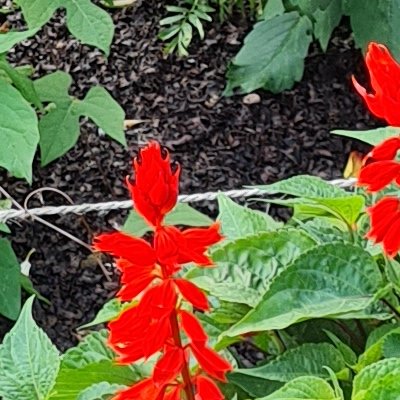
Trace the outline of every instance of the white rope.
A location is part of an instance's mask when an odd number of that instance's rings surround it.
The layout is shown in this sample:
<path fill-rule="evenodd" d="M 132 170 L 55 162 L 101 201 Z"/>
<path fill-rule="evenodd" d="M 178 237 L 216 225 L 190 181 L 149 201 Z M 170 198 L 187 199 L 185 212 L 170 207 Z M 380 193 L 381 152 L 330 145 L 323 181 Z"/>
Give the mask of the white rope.
<path fill-rule="evenodd" d="M 117 201 L 94 203 L 90 203 L 74 205 L 52 206 L 47 206 L 22 210 L 16 209 L 0 210 L 0 222 L 3 223 L 11 219 L 26 219 L 32 216 L 61 215 L 72 214 L 83 214 L 93 212 L 105 213 L 112 210 L 123 209 L 128 209 L 132 207 L 132 200 L 125 200 L 123 201 Z M 185 195 L 179 195 L 179 202 L 190 202 L 211 201 L 216 199 L 219 194 L 223 194 L 231 198 L 250 197 L 264 195 L 267 193 L 259 188 L 250 188 L 246 189 L 214 192 L 209 192 Z M 343 188 L 348 188 L 354 186 L 355 179 L 339 179 L 327 182 L 331 184 Z"/>

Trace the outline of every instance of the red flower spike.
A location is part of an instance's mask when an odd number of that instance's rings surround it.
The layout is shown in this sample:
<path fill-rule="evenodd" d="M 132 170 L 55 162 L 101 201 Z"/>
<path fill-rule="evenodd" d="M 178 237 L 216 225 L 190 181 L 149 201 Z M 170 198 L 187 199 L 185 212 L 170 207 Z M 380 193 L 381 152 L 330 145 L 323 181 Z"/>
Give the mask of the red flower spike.
<path fill-rule="evenodd" d="M 135 158 L 133 164 L 135 172 L 135 181 L 133 184 L 127 181 L 128 187 L 131 193 L 136 211 L 143 216 L 150 225 L 154 227 L 159 226 L 162 222 L 165 215 L 175 206 L 177 201 L 180 170 L 179 166 L 172 172 L 169 154 L 166 150 L 163 151 L 157 142 L 152 142 L 140 151 L 139 157 Z"/>
<path fill-rule="evenodd" d="M 194 315 L 184 310 L 180 310 L 179 314 L 181 318 L 181 325 L 183 329 L 191 341 L 193 343 L 197 343 L 200 347 L 205 346 L 208 339 L 208 337 L 200 323 L 195 317 Z"/>
<path fill-rule="evenodd" d="M 220 355 L 210 348 L 202 345 L 198 342 L 193 342 L 189 345 L 192 351 L 200 366 L 206 373 L 214 378 L 223 382 L 226 382 L 225 374 L 233 369 L 229 362 L 224 359 Z"/>
<path fill-rule="evenodd" d="M 196 380 L 197 392 L 196 397 L 195 395 L 195 400 L 224 400 L 224 397 L 217 385 L 210 379 L 204 376 L 198 376 Z"/>
<path fill-rule="evenodd" d="M 181 385 L 173 387 L 170 391 L 169 391 L 165 393 L 164 398 L 163 400 L 181 400 L 182 387 Z"/>
<path fill-rule="evenodd" d="M 400 126 L 400 114 L 399 110 L 400 104 L 400 66 L 391 55 L 386 47 L 382 45 L 373 42 L 369 44 L 366 56 L 366 62 L 370 76 L 372 89 L 374 93 L 372 94 L 367 93 L 366 89 L 359 84 L 353 76 L 353 83 L 356 90 L 365 101 L 371 113 L 378 117 L 386 120 L 390 126 Z"/>
<path fill-rule="evenodd" d="M 153 375 L 153 380 L 156 386 L 163 386 L 174 381 L 179 373 L 181 372 L 184 362 L 184 352 L 182 348 L 172 348 L 165 352 L 163 356 L 158 360 L 154 368 Z"/>
<path fill-rule="evenodd" d="M 196 285 L 189 281 L 184 279 L 175 279 L 174 282 L 178 288 L 184 299 L 190 303 L 196 308 L 203 311 L 207 311 L 209 309 L 209 305 L 208 300 L 206 296 Z"/>
<path fill-rule="evenodd" d="M 155 386 L 152 379 L 148 377 L 148 379 L 143 380 L 128 389 L 119 392 L 112 400 L 163 400 L 163 393 L 165 390 L 165 388 Z"/>
<path fill-rule="evenodd" d="M 369 164 L 362 168 L 359 175 L 357 185 L 360 186 L 366 186 L 366 189 L 370 192 L 376 192 L 391 184 L 394 180 L 397 184 L 400 177 L 400 163 L 393 161 L 386 161 L 380 161 Z"/>
<path fill-rule="evenodd" d="M 373 206 L 368 209 L 368 213 L 370 214 L 371 222 L 371 230 L 367 233 L 367 237 L 377 243 L 382 243 L 384 251 L 388 256 L 393 257 L 399 252 L 400 248 L 400 201 L 398 198 L 390 197 L 385 197 Z"/>
<path fill-rule="evenodd" d="M 108 253 L 115 257 L 125 259 L 138 266 L 147 266 L 154 265 L 156 261 L 154 250 L 145 240 L 138 238 L 119 232 L 99 235 L 95 238 L 93 246 L 95 250 Z"/>

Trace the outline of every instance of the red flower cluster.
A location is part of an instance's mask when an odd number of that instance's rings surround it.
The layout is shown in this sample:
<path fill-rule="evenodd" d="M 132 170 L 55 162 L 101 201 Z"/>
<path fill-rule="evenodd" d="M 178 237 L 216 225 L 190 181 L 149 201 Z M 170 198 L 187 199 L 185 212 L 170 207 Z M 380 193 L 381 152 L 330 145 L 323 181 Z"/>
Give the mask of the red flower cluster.
<path fill-rule="evenodd" d="M 400 126 L 400 65 L 393 59 L 385 46 L 374 43 L 369 44 L 366 61 L 371 79 L 371 85 L 375 93 L 370 95 L 357 82 L 353 76 L 353 82 L 357 91 L 364 99 L 370 111 L 375 115 L 384 119 L 391 125 Z M 365 158 L 358 179 L 358 186 L 365 186 L 368 191 L 376 192 L 381 190 L 393 183 L 400 186 L 400 162 L 396 161 L 397 154 L 400 149 L 400 137 L 394 137 L 386 140 L 374 148 Z M 400 198 L 385 196 L 368 210 L 371 222 L 371 229 L 366 236 L 377 243 L 382 243 L 385 253 L 393 257 L 400 251 Z"/>
<path fill-rule="evenodd" d="M 121 273 L 122 287 L 118 295 L 123 302 L 138 299 L 138 304 L 125 311 L 115 320 L 109 324 L 110 335 L 109 344 L 117 354 L 119 363 L 129 364 L 161 352 L 161 355 L 155 365 L 152 376 L 119 393 L 113 400 L 179 400 L 184 392 L 188 400 L 224 400 L 223 395 L 210 377 L 225 382 L 225 373 L 231 370 L 231 365 L 207 345 L 208 337 L 193 313 L 184 310 L 181 306 L 183 298 L 197 309 L 205 311 L 209 306 L 205 294 L 192 283 L 175 275 L 184 263 L 194 263 L 201 267 L 210 267 L 212 263 L 206 252 L 208 247 L 220 241 L 219 224 L 214 224 L 207 228 L 181 230 L 173 226 L 163 225 L 164 217 L 177 203 L 180 167 L 172 168 L 168 152 L 160 148 L 158 143 L 152 142 L 140 152 L 134 162 L 135 182 L 128 182 L 136 211 L 141 214 L 154 231 L 152 240 L 148 241 L 118 232 L 109 234 L 102 234 L 95 239 L 94 249 L 109 253 L 117 258 L 116 264 Z M 196 359 L 200 368 L 192 376 L 189 364 L 191 355 Z M 185 333 L 186 343 L 182 339 L 181 330 Z"/>

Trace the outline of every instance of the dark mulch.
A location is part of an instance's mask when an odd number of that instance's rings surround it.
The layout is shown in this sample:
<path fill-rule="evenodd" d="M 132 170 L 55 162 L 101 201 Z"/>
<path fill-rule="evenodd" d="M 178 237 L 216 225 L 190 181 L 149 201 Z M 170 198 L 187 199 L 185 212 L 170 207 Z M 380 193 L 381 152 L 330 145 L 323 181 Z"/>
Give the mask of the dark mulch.
<path fill-rule="evenodd" d="M 226 65 L 239 49 L 242 40 L 250 25 L 246 20 L 237 18 L 235 23 L 209 24 L 206 41 L 191 46 L 191 56 L 184 60 L 163 57 L 162 44 L 156 39 L 159 18 L 164 14 L 163 2 L 149 0 L 136 7 L 112 12 L 116 25 L 116 34 L 110 58 L 106 60 L 99 51 L 79 44 L 69 35 L 62 21 L 62 13 L 54 18 L 37 37 L 17 47 L 9 59 L 18 64 L 34 63 L 37 77 L 58 69 L 72 73 L 74 80 L 72 95 L 81 96 L 94 84 L 103 84 L 123 106 L 128 118 L 147 120 L 128 132 L 129 149 L 125 149 L 106 138 L 100 137 L 92 125 L 84 124 L 79 144 L 65 156 L 43 169 L 35 162 L 33 187 L 29 188 L 24 182 L 9 179 L 4 172 L 0 177 L 0 182 L 19 202 L 34 188 L 51 187 L 64 191 L 77 203 L 127 198 L 123 180 L 130 169 L 129 161 L 136 152 L 138 145 L 153 137 L 157 139 L 173 151 L 173 156 L 183 167 L 181 191 L 187 193 L 238 188 L 244 185 L 270 183 L 296 174 L 309 173 L 328 179 L 340 177 L 352 142 L 329 136 L 329 131 L 336 128 L 361 129 L 376 126 L 351 88 L 349 78 L 352 73 L 362 74 L 362 57 L 354 48 L 346 21 L 337 31 L 325 55 L 315 45 L 307 60 L 304 78 L 294 89 L 277 95 L 260 91 L 261 103 L 246 106 L 241 95 L 228 98 L 220 96 L 224 86 Z M 52 301 L 52 306 L 38 303 L 35 309 L 37 319 L 60 349 L 64 350 L 77 342 L 76 327 L 90 320 L 105 301 L 113 296 L 117 287 L 117 277 L 108 283 L 86 249 L 38 223 L 23 222 L 12 224 L 12 242 L 21 260 L 32 247 L 37 250 L 32 259 L 32 278 L 37 289 Z M 124 212 L 113 212 L 105 216 L 98 215 L 55 217 L 47 219 L 89 243 L 96 232 L 113 229 L 123 221 Z M 44 193 L 46 204 L 63 204 L 63 198 Z M 208 204 L 209 213 L 215 214 L 215 204 Z M 3 330 L 10 324 L 2 321 Z M 17 17 L 13 24 L 21 24 Z"/>

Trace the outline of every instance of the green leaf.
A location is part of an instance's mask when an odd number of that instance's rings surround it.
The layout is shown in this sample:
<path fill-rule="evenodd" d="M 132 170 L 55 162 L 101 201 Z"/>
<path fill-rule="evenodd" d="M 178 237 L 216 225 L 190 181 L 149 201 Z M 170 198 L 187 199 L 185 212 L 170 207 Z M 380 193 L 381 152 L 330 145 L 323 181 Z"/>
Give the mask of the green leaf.
<path fill-rule="evenodd" d="M 21 306 L 21 296 L 20 273 L 20 265 L 9 241 L 5 239 L 0 239 L 0 277 L 1 275 L 0 284 L 0 313 L 10 319 L 15 320 L 18 318 Z"/>
<path fill-rule="evenodd" d="M 334 243 L 313 248 L 307 252 L 302 254 L 274 280 L 261 300 L 253 310 L 226 333 L 229 337 L 252 332 L 275 329 L 283 329 L 295 323 L 313 318 L 347 318 L 346 313 L 364 310 L 373 302 L 376 292 L 383 286 L 382 277 L 374 260 L 367 252 L 350 244 Z"/>
<path fill-rule="evenodd" d="M 280 389 L 268 396 L 257 400 L 339 400 L 331 386 L 324 380 L 318 377 L 306 376 L 295 379 L 288 383 Z"/>
<path fill-rule="evenodd" d="M 61 7 L 66 8 L 68 29 L 80 41 L 85 44 L 96 46 L 108 55 L 111 43 L 114 33 L 114 27 L 112 19 L 108 13 L 96 5 L 92 4 L 90 0 L 70 0 L 66 2 L 63 0 L 16 0 L 16 3 L 21 7 L 24 17 L 30 28 L 38 28 L 47 23 L 57 9 Z"/>
<path fill-rule="evenodd" d="M 16 89 L 4 81 L 0 79 L 0 91 L 1 95 L 0 110 L 0 166 L 5 168 L 18 178 L 24 178 L 30 183 L 32 179 L 32 164 L 33 160 L 39 140 L 38 124 L 36 114 L 29 104 Z"/>
<path fill-rule="evenodd" d="M 214 221 L 209 217 L 193 208 L 186 203 L 178 203 L 170 213 L 165 217 L 165 223 L 169 225 L 182 225 L 196 227 L 203 227 L 210 226 Z M 151 231 L 151 227 L 147 223 L 135 210 L 131 210 L 126 221 L 122 229 L 125 232 L 132 235 L 141 237 L 147 232 Z"/>
<path fill-rule="evenodd" d="M 269 381 L 288 382 L 302 376 L 316 376 L 322 378 L 329 378 L 329 374 L 325 368 L 328 367 L 333 370 L 336 374 L 340 374 L 346 376 L 346 372 L 347 368 L 343 356 L 333 345 L 326 343 L 308 343 L 287 351 L 268 363 L 256 368 L 240 369 L 236 370 L 233 374 L 239 374 L 248 375 L 253 377 L 265 379 Z"/>
<path fill-rule="evenodd" d="M 32 306 L 34 298 L 32 295 L 26 302 L 19 318 L 17 322 L 10 332 L 6 335 L 3 342 L 0 346 L 0 394 L 4 400 L 40 400 L 47 399 L 54 385 L 58 373 L 60 362 L 58 352 L 44 332 L 37 326 L 32 317 Z"/>
<path fill-rule="evenodd" d="M 339 242 L 347 243 L 345 242 L 351 242 L 351 239 L 348 230 L 343 231 L 333 224 L 332 223 L 332 219 L 330 218 L 317 217 L 310 220 L 304 222 L 300 221 L 295 221 L 299 224 L 299 228 L 303 230 L 318 243 L 322 244 L 326 243 Z"/>
<path fill-rule="evenodd" d="M 31 295 L 35 295 L 38 299 L 49 305 L 51 305 L 51 303 L 48 299 L 44 297 L 35 289 L 31 280 L 28 276 L 24 275 L 21 272 L 20 277 L 20 284 L 23 289 L 29 294 Z"/>
<path fill-rule="evenodd" d="M 268 0 L 264 8 L 262 15 L 260 19 L 265 20 L 267 20 L 273 18 L 273 17 L 282 15 L 285 11 L 285 8 L 282 2 L 282 0 Z"/>
<path fill-rule="evenodd" d="M 277 275 L 283 270 L 301 254 L 315 245 L 314 241 L 307 235 L 300 231 L 293 229 L 287 229 L 274 232 L 266 232 L 251 236 L 228 243 L 212 253 L 212 259 L 216 264 L 216 268 L 208 269 L 195 268 L 187 274 L 187 278 L 191 279 L 199 286 L 221 300 L 230 302 L 241 303 L 253 306 L 257 304 L 272 280 Z"/>
<path fill-rule="evenodd" d="M 333 343 L 338 350 L 339 350 L 343 357 L 346 363 L 346 364 L 351 366 L 355 364 L 357 361 L 357 356 L 350 346 L 349 346 L 340 339 L 334 334 L 330 331 L 324 330 L 325 333 Z"/>
<path fill-rule="evenodd" d="M 369 366 L 364 369 L 355 377 L 353 387 L 352 399 L 355 400 L 393 400 L 398 399 L 398 391 L 396 397 L 370 397 L 368 394 L 372 392 L 375 386 L 379 386 L 382 384 L 388 384 L 385 381 L 391 378 L 395 378 L 400 382 L 400 359 L 396 358 L 391 358 L 380 361 Z"/>
<path fill-rule="evenodd" d="M 267 214 L 262 212 L 238 205 L 228 197 L 222 194 L 218 195 L 218 202 L 219 214 L 218 219 L 221 224 L 221 229 L 223 234 L 227 239 L 232 240 L 259 233 L 269 231 L 273 231 L 283 226 L 283 224 L 274 220 L 274 219 Z"/>
<path fill-rule="evenodd" d="M 376 42 L 386 45 L 394 56 L 399 59 L 400 57 L 400 44 L 398 40 L 400 32 L 398 22 L 400 18 L 400 0 L 376 0 L 372 2 L 367 1 L 360 7 L 359 0 L 346 0 L 346 11 L 350 17 L 351 26 L 354 33 L 355 41 L 358 47 L 365 51 L 369 42 Z"/>
<path fill-rule="evenodd" d="M 121 385 L 115 384 L 110 384 L 106 382 L 103 382 L 92 385 L 83 391 L 78 395 L 77 400 L 107 400 L 111 398 L 111 395 L 115 394 L 116 392 L 125 388 L 126 387 Z"/>
<path fill-rule="evenodd" d="M 284 0 L 286 10 L 291 11 L 295 10 L 299 12 L 303 15 L 306 15 L 311 18 L 313 17 L 315 12 L 319 9 L 323 10 L 327 8 L 329 4 L 330 0 Z M 342 0 L 337 0 L 340 1 Z"/>
<path fill-rule="evenodd" d="M 330 0 L 328 6 L 324 9 L 319 8 L 314 12 L 313 16 L 315 20 L 314 27 L 314 35 L 318 40 L 320 44 L 323 51 L 325 52 L 328 46 L 329 40 L 333 31 L 338 25 L 343 15 L 342 10 L 342 0 Z"/>
<path fill-rule="evenodd" d="M 252 31 L 245 39 L 243 46 L 229 67 L 227 75 L 228 81 L 225 94 L 231 94 L 235 88 L 239 87 L 241 92 L 248 93 L 260 88 L 276 93 L 292 87 L 294 83 L 302 78 L 305 58 L 312 39 L 311 32 L 312 27 L 310 19 L 295 12 L 276 16 L 268 20 L 257 23 Z"/>
<path fill-rule="evenodd" d="M 121 312 L 130 307 L 132 305 L 129 303 L 122 303 L 116 298 L 114 298 L 103 305 L 103 306 L 99 311 L 93 321 L 90 322 L 79 327 L 78 329 L 85 329 L 96 325 L 105 323 L 117 318 Z"/>
<path fill-rule="evenodd" d="M 34 81 L 34 85 L 37 92 L 42 102 L 52 102 L 57 103 L 72 99 L 71 98 L 68 93 L 70 87 L 72 83 L 72 79 L 69 74 L 61 71 L 57 71 Z"/>
<path fill-rule="evenodd" d="M 95 384 L 103 382 L 107 382 L 111 384 L 117 384 L 126 386 L 130 386 L 134 381 L 135 377 L 130 367 L 116 365 L 114 361 L 101 361 L 101 362 L 89 364 L 82 368 L 78 369 L 61 368 L 57 378 L 57 380 L 49 400 L 66 400 L 77 399 L 79 394 L 83 391 Z"/>
<path fill-rule="evenodd" d="M 106 340 L 107 342 L 108 333 L 105 329 L 97 332 L 93 332 L 88 335 L 75 347 L 71 348 L 63 355 L 62 362 L 63 368 L 72 369 L 78 369 L 83 368 L 91 364 L 103 361 L 112 361 L 115 357 L 115 353 L 107 345 Z"/>
<path fill-rule="evenodd" d="M 400 332 L 396 333 L 394 333 L 388 336 L 385 340 L 383 346 L 383 355 L 386 359 L 387 358 L 393 357 L 400 358 Z"/>
<path fill-rule="evenodd" d="M 327 198 L 351 196 L 351 194 L 342 189 L 327 182 L 320 178 L 306 175 L 299 175 L 268 185 L 251 186 L 261 190 L 269 194 L 284 194 L 298 197 L 311 198 Z"/>
<path fill-rule="evenodd" d="M 83 101 L 79 103 L 79 111 L 80 115 L 84 115 L 90 118 L 109 136 L 123 145 L 126 146 L 126 142 L 124 130 L 124 125 L 125 113 L 119 105 L 104 88 L 98 86 L 90 89 Z"/>
<path fill-rule="evenodd" d="M 388 126 L 388 127 L 379 128 L 371 130 L 361 131 L 336 130 L 335 130 L 330 133 L 337 135 L 351 138 L 356 139 L 369 144 L 375 146 L 387 139 L 393 137 L 400 135 L 400 128 Z"/>
<path fill-rule="evenodd" d="M 14 32 L 12 31 L 5 34 L 0 34 L 0 54 L 2 53 L 6 53 L 13 47 L 17 44 L 30 37 L 35 35 L 39 29 L 29 29 L 29 30 L 18 32 Z"/>

